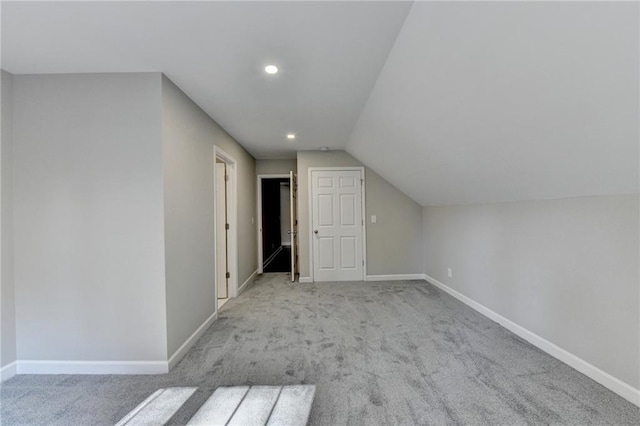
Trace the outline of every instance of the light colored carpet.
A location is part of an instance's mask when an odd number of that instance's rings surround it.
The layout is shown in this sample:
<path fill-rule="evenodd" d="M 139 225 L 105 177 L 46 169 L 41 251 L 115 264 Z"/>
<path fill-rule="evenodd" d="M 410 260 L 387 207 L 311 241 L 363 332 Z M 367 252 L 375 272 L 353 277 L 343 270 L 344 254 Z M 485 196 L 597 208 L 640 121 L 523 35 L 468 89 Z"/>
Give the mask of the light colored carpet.
<path fill-rule="evenodd" d="M 288 386 L 245 386 L 219 387 L 215 391 L 189 420 L 186 426 L 303 426 L 307 424 L 315 392 L 315 385 L 290 385 Z M 161 389 L 150 396 L 114 426 L 153 426 L 166 424 L 198 388 L 188 388 L 175 387 Z"/>
<path fill-rule="evenodd" d="M 287 282 L 286 275 L 264 275 L 239 298 L 230 300 L 221 310 L 219 318 L 179 365 L 170 374 L 159 376 L 18 376 L 2 384 L 1 399 L 1 424 L 114 424 L 160 387 L 198 387 L 197 391 L 169 421 L 173 424 L 185 424 L 217 387 L 223 386 L 316 384 L 316 392 L 310 418 L 311 425 L 440 424 L 572 424 L 640 424 L 640 409 L 569 367 L 541 351 L 424 281 L 300 284 Z"/>
<path fill-rule="evenodd" d="M 139 426 L 162 425 L 168 422 L 179 409 L 193 394 L 198 388 L 191 388 L 175 387 L 173 388 L 160 389 L 150 396 L 138 406 L 117 423 L 115 426 Z"/>

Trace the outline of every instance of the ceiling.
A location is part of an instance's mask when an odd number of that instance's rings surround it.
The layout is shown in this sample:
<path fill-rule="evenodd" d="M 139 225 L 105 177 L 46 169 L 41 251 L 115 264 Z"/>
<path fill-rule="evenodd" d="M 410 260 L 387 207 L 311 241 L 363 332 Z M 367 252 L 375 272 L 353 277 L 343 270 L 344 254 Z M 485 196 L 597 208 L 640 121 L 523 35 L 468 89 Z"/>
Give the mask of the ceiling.
<path fill-rule="evenodd" d="M 638 3 L 592 2 L 258 2 L 2 3 L 2 66 L 12 73 L 120 72 L 162 71 L 257 158 L 295 158 L 295 151 L 321 148 L 344 149 L 424 206 L 631 193 L 638 193 L 639 87 Z M 275 64 L 282 70 L 273 77 L 263 73 L 266 64 Z M 289 131 L 298 134 L 295 142 L 285 139 Z"/>
<path fill-rule="evenodd" d="M 238 141 L 256 158 L 295 158 L 297 150 L 314 150 L 324 147 L 343 149 L 407 14 L 412 4 L 405 2 L 142 2 L 6 2 L 2 1 L 2 65 L 5 70 L 16 74 L 35 73 L 127 72 L 160 71 L 164 73 Z M 269 64 L 278 65 L 280 73 L 268 76 L 263 69 Z M 286 140 L 290 131 L 298 135 L 295 141 Z"/>
<path fill-rule="evenodd" d="M 638 193 L 639 127 L 639 86 L 638 3 L 576 2 L 549 3 L 545 2 L 435 3 L 416 2 L 409 14 L 345 149 L 423 205 L 447 205 L 631 193 Z"/>

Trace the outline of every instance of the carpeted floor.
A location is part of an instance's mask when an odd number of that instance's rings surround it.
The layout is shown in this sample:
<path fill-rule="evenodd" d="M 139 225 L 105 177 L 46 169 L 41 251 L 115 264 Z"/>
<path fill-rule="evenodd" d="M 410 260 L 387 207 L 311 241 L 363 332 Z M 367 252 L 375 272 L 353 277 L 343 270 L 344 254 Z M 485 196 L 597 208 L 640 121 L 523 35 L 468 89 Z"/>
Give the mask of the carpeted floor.
<path fill-rule="evenodd" d="M 184 424 L 216 387 L 248 384 L 275 385 L 306 383 L 318 385 L 309 423 L 315 425 L 376 424 L 572 424 L 640 424 L 640 409 L 569 367 L 537 349 L 434 287 L 422 281 L 297 284 L 288 282 L 284 273 L 261 276 L 252 287 L 223 307 L 218 320 L 172 372 L 161 376 L 17 376 L 3 384 L 1 392 L 1 425 L 24 424 L 113 424 L 158 388 L 172 386 L 198 386 L 199 390 L 172 419 L 172 424 Z"/>

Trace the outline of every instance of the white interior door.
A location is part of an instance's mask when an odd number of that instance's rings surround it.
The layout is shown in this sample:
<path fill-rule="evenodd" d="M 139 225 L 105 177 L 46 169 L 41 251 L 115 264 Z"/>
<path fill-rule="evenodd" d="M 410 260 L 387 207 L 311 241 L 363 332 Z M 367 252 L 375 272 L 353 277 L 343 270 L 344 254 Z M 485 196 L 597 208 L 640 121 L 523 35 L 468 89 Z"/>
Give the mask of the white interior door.
<path fill-rule="evenodd" d="M 362 179 L 360 171 L 312 171 L 312 240 L 314 281 L 357 281 L 364 280 L 362 202 Z"/>
<path fill-rule="evenodd" d="M 215 190 L 216 198 L 216 269 L 216 278 L 218 298 L 229 298 L 227 273 L 228 269 L 227 252 L 227 232 L 226 228 L 227 220 L 226 207 L 227 203 L 226 178 L 226 163 L 216 162 L 216 186 Z"/>
<path fill-rule="evenodd" d="M 295 176 L 292 170 L 290 173 L 290 190 L 289 194 L 290 198 L 290 214 L 291 254 L 291 279 L 294 283 L 297 271 L 297 239 L 298 241 L 297 232 L 297 186 Z"/>

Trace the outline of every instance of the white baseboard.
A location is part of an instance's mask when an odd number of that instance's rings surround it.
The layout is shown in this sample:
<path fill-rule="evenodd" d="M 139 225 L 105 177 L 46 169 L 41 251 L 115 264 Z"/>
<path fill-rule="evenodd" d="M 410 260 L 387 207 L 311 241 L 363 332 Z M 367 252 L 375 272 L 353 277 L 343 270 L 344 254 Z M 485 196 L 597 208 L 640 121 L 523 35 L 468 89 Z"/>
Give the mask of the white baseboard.
<path fill-rule="evenodd" d="M 169 372 L 168 361 L 66 361 L 44 360 L 18 360 L 16 374 L 122 374 L 126 375 L 133 374 L 164 374 Z"/>
<path fill-rule="evenodd" d="M 238 288 L 237 295 L 238 296 L 244 291 L 247 285 L 253 281 L 258 273 L 258 272 L 257 268 L 245 281 L 242 285 Z"/>
<path fill-rule="evenodd" d="M 11 378 L 16 375 L 17 365 L 16 361 L 13 361 L 0 369 L 0 382 L 2 382 Z"/>
<path fill-rule="evenodd" d="M 168 360 L 168 369 L 169 371 L 175 367 L 178 363 L 186 354 L 197 341 L 204 333 L 207 329 L 217 318 L 217 310 L 199 326 L 194 332 L 176 351 Z"/>
<path fill-rule="evenodd" d="M 365 281 L 390 281 L 413 280 L 424 280 L 424 274 L 394 274 L 390 275 L 368 275 L 365 277 Z M 300 276 L 298 281 L 301 283 L 311 283 L 314 281 L 309 277 L 304 277 Z"/>
<path fill-rule="evenodd" d="M 637 406 L 640 406 L 640 390 L 635 388 L 594 366 L 586 361 L 539 336 L 453 289 L 430 276 L 425 274 L 423 277 L 426 281 L 434 285 L 472 308 L 540 349 L 563 362 L 624 398 Z"/>
<path fill-rule="evenodd" d="M 8 378 L 13 374 L 117 374 L 126 375 L 149 374 L 166 374 L 179 362 L 217 317 L 217 311 L 207 319 L 181 346 L 167 361 L 68 361 L 46 360 L 21 360 L 14 362 L 13 372 L 9 368 L 11 364 L 2 369 L 2 379 Z"/>
<path fill-rule="evenodd" d="M 424 280 L 424 274 L 394 274 L 392 275 L 368 275 L 365 277 L 365 281 L 392 281 L 413 280 Z"/>

